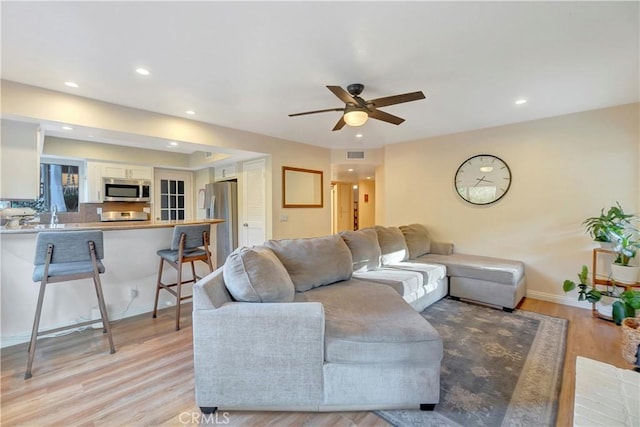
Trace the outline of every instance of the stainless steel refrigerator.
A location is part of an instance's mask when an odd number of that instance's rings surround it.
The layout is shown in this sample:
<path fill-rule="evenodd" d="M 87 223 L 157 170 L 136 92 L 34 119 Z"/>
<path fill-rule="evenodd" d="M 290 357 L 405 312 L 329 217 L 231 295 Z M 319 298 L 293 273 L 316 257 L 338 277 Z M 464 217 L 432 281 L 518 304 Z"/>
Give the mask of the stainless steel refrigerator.
<path fill-rule="evenodd" d="M 206 184 L 205 189 L 205 197 L 206 217 L 211 218 L 222 219 L 226 222 L 216 224 L 216 264 L 218 268 L 223 265 L 228 255 L 238 247 L 237 199 L 237 183 L 229 181 Z"/>

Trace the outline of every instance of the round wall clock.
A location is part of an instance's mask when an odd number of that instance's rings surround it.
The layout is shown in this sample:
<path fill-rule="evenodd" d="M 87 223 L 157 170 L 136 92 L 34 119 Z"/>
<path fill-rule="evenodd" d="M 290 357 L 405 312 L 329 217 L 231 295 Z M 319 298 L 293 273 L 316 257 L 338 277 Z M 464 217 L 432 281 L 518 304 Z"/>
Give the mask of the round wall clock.
<path fill-rule="evenodd" d="M 454 184 L 457 192 L 466 202 L 477 205 L 485 205 L 493 203 L 499 200 L 506 194 L 510 187 L 511 181 L 511 173 L 507 164 L 501 159 L 495 156 L 486 154 L 482 154 L 471 157 L 461 164 L 458 168 L 455 175 Z"/>

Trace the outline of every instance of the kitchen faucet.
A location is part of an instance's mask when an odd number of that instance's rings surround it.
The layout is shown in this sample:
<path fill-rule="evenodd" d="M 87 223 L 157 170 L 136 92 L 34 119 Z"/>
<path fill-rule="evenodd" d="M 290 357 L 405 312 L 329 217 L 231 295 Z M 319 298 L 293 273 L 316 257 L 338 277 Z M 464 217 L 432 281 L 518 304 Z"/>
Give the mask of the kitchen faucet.
<path fill-rule="evenodd" d="M 55 226 L 58 222 L 57 211 L 57 205 L 55 204 L 53 204 L 51 208 L 51 215 L 50 224 L 51 226 Z"/>

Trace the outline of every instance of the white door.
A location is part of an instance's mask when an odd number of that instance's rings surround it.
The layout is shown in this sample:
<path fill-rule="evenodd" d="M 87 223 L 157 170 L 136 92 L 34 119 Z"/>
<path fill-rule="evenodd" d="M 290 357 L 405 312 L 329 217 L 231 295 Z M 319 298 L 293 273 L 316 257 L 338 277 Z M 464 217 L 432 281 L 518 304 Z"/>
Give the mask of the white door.
<path fill-rule="evenodd" d="M 185 171 L 157 170 L 155 174 L 154 183 L 154 207 L 153 211 L 155 220 L 188 220 L 193 219 L 192 212 L 193 189 L 192 186 L 192 173 Z"/>
<path fill-rule="evenodd" d="M 265 175 L 266 163 L 264 158 L 259 160 L 244 162 L 242 169 L 243 178 L 242 183 L 242 206 L 240 234 L 240 244 L 243 246 L 259 245 L 265 242 L 266 236 L 266 180 Z"/>

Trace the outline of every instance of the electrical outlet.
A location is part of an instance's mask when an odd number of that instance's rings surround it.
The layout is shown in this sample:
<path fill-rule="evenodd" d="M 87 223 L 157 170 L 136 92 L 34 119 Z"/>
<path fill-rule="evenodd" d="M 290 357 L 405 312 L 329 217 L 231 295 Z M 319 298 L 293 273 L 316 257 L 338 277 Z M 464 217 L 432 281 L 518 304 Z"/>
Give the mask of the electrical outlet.
<path fill-rule="evenodd" d="M 102 214 L 102 208 L 100 207 L 99 206 L 96 210 L 96 212 L 98 215 Z"/>
<path fill-rule="evenodd" d="M 138 290 L 136 289 L 130 289 L 130 298 L 133 299 L 138 297 Z"/>

